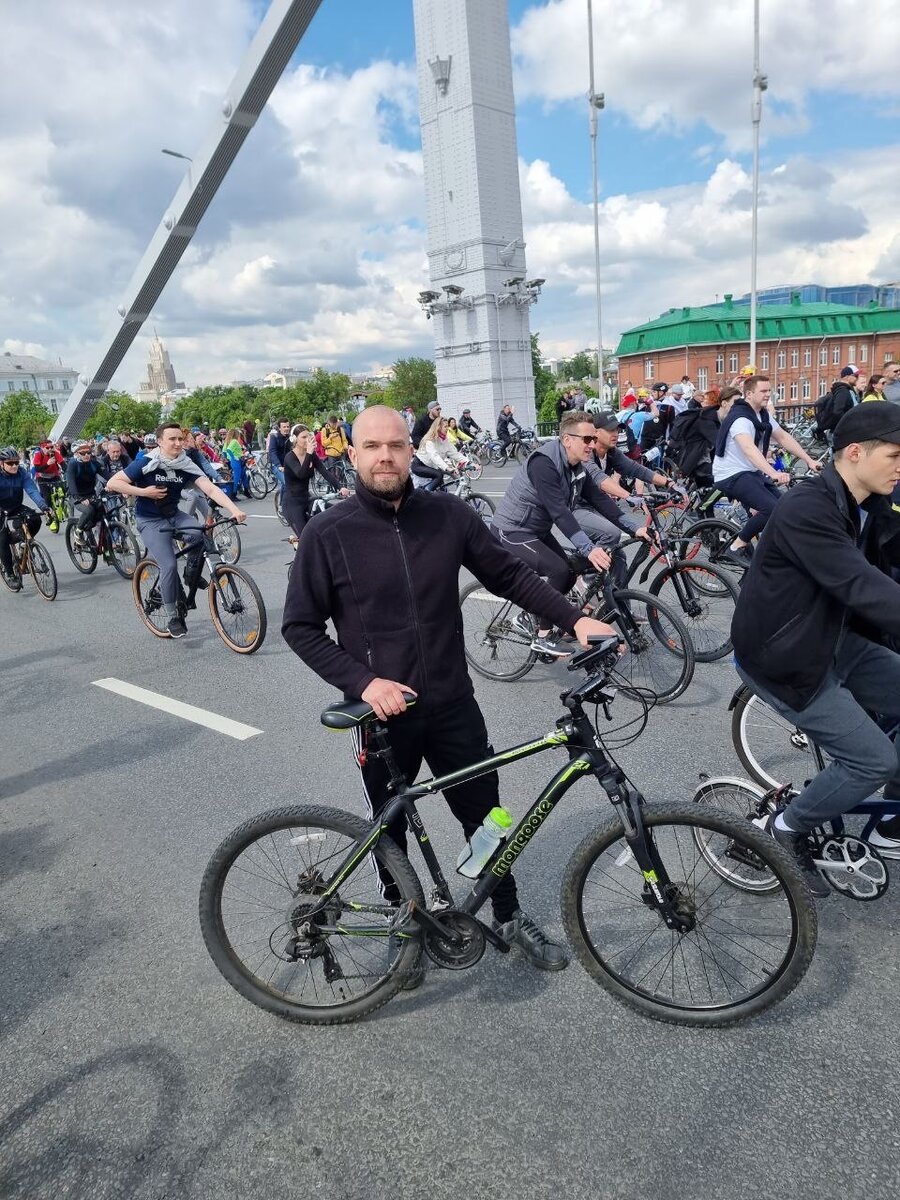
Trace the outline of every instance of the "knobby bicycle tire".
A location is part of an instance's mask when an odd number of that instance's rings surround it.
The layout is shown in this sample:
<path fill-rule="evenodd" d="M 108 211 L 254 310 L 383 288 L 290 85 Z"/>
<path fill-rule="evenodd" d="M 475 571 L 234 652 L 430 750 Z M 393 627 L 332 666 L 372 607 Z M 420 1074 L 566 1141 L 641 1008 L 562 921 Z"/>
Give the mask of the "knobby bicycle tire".
<path fill-rule="evenodd" d="M 490 525 L 496 510 L 496 506 L 491 498 L 481 493 L 472 492 L 466 497 L 465 501 L 486 524 Z"/>
<path fill-rule="evenodd" d="M 727 549 L 740 532 L 740 527 L 731 522 L 715 518 L 699 520 L 684 528 L 677 536 L 677 542 L 679 549 L 679 558 L 693 558 L 698 551 L 698 544 L 711 561 L 716 562 L 723 551 Z"/>
<path fill-rule="evenodd" d="M 28 567 L 36 588 L 41 596 L 48 601 L 53 601 L 56 597 L 58 590 L 58 582 L 55 569 L 49 554 L 41 545 L 33 540 L 28 540 Z"/>
<path fill-rule="evenodd" d="M 537 656 L 531 649 L 531 634 L 514 628 L 514 621 L 521 615 L 526 621 L 531 619 L 510 601 L 494 595 L 477 580 L 465 586 L 460 594 L 460 607 L 462 614 L 465 658 L 476 673 L 496 681 L 511 682 L 523 677 L 534 666 Z M 466 609 L 466 601 L 471 601 L 470 608 Z"/>
<path fill-rule="evenodd" d="M 775 808 L 774 801 L 766 799 L 766 791 L 749 781 L 730 777 L 719 777 L 705 780 L 696 790 L 693 797 L 694 803 L 727 813 L 740 823 L 759 822 L 764 814 L 768 816 Z M 747 862 L 734 853 L 714 854 L 712 847 L 694 830 L 695 841 L 701 853 L 717 873 L 735 887 L 750 891 L 763 892 L 776 890 L 779 886 L 778 879 L 770 872 L 761 870 L 753 859 Z"/>
<path fill-rule="evenodd" d="M 692 639 L 696 661 L 701 662 L 717 661 L 731 653 L 732 647 L 730 628 L 739 590 L 728 574 L 711 563 L 681 560 L 672 567 L 666 566 L 651 581 L 649 590 L 652 595 L 661 595 L 663 589 L 668 583 L 669 589 L 663 599 L 673 610 L 677 602 L 684 623 Z M 673 580 L 677 576 L 695 594 L 687 597 L 688 610 L 678 597 Z"/>
<path fill-rule="evenodd" d="M 98 554 L 96 545 L 93 540 L 81 546 L 76 546 L 74 540 L 77 526 L 75 521 L 71 520 L 66 523 L 65 536 L 66 549 L 73 564 L 80 573 L 87 575 L 93 573 L 98 563 Z"/>
<path fill-rule="evenodd" d="M 416 934 L 392 939 L 388 936 L 389 913 L 383 916 L 385 936 L 353 935 L 353 928 L 371 926 L 376 914 L 355 916 L 351 904 L 385 905 L 375 860 L 402 902 L 411 900 L 424 907 L 423 888 L 406 855 L 388 837 L 383 837 L 373 851 L 363 857 L 338 890 L 339 903 L 332 912 L 331 925 L 340 924 L 346 933 L 332 933 L 324 940 L 330 950 L 291 964 L 283 952 L 300 925 L 304 895 L 315 901 L 317 881 L 335 870 L 353 845 L 367 834 L 368 823 L 352 814 L 320 806 L 290 806 L 262 813 L 236 828 L 215 851 L 204 873 L 199 898 L 200 925 L 206 947 L 220 973 L 239 994 L 266 1011 L 295 1022 L 317 1025 L 340 1024 L 355 1021 L 381 1007 L 396 994 L 419 963 L 422 939 Z M 236 937 L 229 927 L 239 925 L 243 916 L 248 920 Z M 359 982 L 359 994 L 351 994 Z"/>
<path fill-rule="evenodd" d="M 210 611 L 216 631 L 228 648 L 239 654 L 253 654 L 262 646 L 267 630 L 267 616 L 263 597 L 254 580 L 243 569 L 224 563 L 216 565 L 207 588 Z M 226 613 L 228 619 L 246 612 L 248 620 L 236 622 L 241 628 L 239 637 L 231 636 L 226 627 Z M 252 612 L 244 607 L 245 602 L 239 593 L 239 585 L 246 587 L 252 597 L 254 608 Z M 241 606 L 232 613 L 227 610 L 235 604 Z"/>
<path fill-rule="evenodd" d="M 643 898 L 649 886 L 636 864 L 617 817 L 587 835 L 575 851 L 565 871 L 561 895 L 563 921 L 576 955 L 588 974 L 619 1001 L 646 1016 L 668 1023 L 702 1027 L 724 1027 L 756 1015 L 785 998 L 801 981 L 814 955 L 817 931 L 816 906 L 796 864 L 770 836 L 721 812 L 690 804 L 654 804 L 643 807 L 644 825 L 667 872 L 678 904 L 696 923 L 685 934 L 670 930 Z M 779 880 L 778 891 L 761 894 L 733 889 L 701 856 L 692 831 L 697 830 L 752 855 Z M 689 870 L 690 861 L 703 865 Z"/>
<path fill-rule="evenodd" d="M 798 790 L 820 770 L 814 743 L 791 723 L 780 715 L 748 688 L 744 687 L 739 693 L 732 712 L 731 735 L 735 751 L 744 769 L 754 782 L 766 790 L 791 782 Z"/>
<path fill-rule="evenodd" d="M 141 557 L 141 552 L 136 539 L 124 522 L 114 521 L 109 521 L 107 526 L 110 558 L 111 565 L 122 578 L 129 580 L 133 577 L 136 566 Z"/>

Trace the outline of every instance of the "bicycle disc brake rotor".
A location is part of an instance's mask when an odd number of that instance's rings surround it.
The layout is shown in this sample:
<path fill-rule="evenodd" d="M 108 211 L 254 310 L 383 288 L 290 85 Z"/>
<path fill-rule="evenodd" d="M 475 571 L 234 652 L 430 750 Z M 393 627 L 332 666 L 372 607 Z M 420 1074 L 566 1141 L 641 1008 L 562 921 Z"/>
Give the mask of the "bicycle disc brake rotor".
<path fill-rule="evenodd" d="M 432 911 L 431 916 L 450 932 L 461 939 L 457 944 L 426 927 L 423 932 L 423 945 L 428 956 L 439 966 L 453 970 L 461 970 L 475 965 L 483 956 L 486 944 L 484 932 L 476 919 L 462 912 L 446 911 L 441 913 Z"/>
<path fill-rule="evenodd" d="M 816 857 L 816 863 L 830 885 L 838 891 L 860 901 L 870 901 L 880 898 L 889 886 L 889 875 L 885 862 L 877 850 L 861 839 L 851 835 L 835 835 L 824 840 Z"/>

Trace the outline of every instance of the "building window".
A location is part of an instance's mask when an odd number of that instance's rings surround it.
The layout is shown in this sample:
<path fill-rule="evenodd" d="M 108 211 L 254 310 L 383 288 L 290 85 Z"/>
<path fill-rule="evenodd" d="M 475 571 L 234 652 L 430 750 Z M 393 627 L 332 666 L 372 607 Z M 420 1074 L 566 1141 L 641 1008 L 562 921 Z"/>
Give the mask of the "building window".
<path fill-rule="evenodd" d="M 860 362 L 865 363 L 868 361 L 868 354 L 866 345 L 861 345 L 859 353 Z"/>
<path fill-rule="evenodd" d="M 840 349 L 840 345 L 835 345 L 832 350 L 832 365 L 839 365 L 841 356 Z"/>
<path fill-rule="evenodd" d="M 704 367 L 698 368 L 697 377 L 697 386 L 699 391 L 706 391 L 708 388 L 708 368 Z"/>
<path fill-rule="evenodd" d="M 736 374 L 738 370 L 738 353 L 731 353 L 729 356 L 729 373 Z"/>
<path fill-rule="evenodd" d="M 803 378 L 802 383 L 801 396 L 804 401 L 809 401 L 811 394 L 810 380 L 807 378 Z"/>
<path fill-rule="evenodd" d="M 776 392 L 776 400 L 783 403 L 785 395 L 785 386 L 783 382 L 782 382 L 777 385 Z"/>
<path fill-rule="evenodd" d="M 791 367 L 795 369 L 799 367 L 799 348 L 791 348 Z"/>
<path fill-rule="evenodd" d="M 828 389 L 826 380 L 822 379 L 819 381 L 818 394 L 820 398 L 825 395 Z"/>
<path fill-rule="evenodd" d="M 29 380 L 23 379 L 21 382 L 21 386 L 23 390 L 27 391 L 31 391 L 31 385 Z"/>
<path fill-rule="evenodd" d="M 646 359 L 644 365 L 644 378 L 651 381 L 654 377 L 654 361 L 651 359 Z"/>
<path fill-rule="evenodd" d="M 763 372 L 767 372 L 769 369 L 770 356 L 768 351 L 763 351 L 760 360 L 760 367 Z"/>
<path fill-rule="evenodd" d="M 11 380 L 7 382 L 8 391 L 12 392 L 16 392 L 16 385 L 15 381 Z"/>
<path fill-rule="evenodd" d="M 807 347 L 804 350 L 803 363 L 804 367 L 808 368 L 811 367 L 812 361 L 812 353 L 811 348 Z"/>
<path fill-rule="evenodd" d="M 715 372 L 720 375 L 724 373 L 725 366 L 724 353 L 722 352 L 717 352 L 715 362 Z"/>
<path fill-rule="evenodd" d="M 46 380 L 46 388 L 51 391 L 55 389 L 55 384 L 53 380 Z"/>
<path fill-rule="evenodd" d="M 819 350 L 818 361 L 820 366 L 826 366 L 828 361 L 827 354 L 827 346 L 822 345 Z"/>
<path fill-rule="evenodd" d="M 892 351 L 885 351 L 883 360 L 885 364 L 890 363 L 894 361 L 894 355 Z"/>
<path fill-rule="evenodd" d="M 797 381 L 792 381 L 790 385 L 790 398 L 793 402 L 797 400 L 799 396 L 799 387 Z"/>
<path fill-rule="evenodd" d="M 786 351 L 783 349 L 777 352 L 777 369 L 782 370 L 786 368 Z"/>
<path fill-rule="evenodd" d="M 848 364 L 855 364 L 856 358 L 856 347 L 854 344 L 850 344 L 847 351 L 848 355 Z"/>

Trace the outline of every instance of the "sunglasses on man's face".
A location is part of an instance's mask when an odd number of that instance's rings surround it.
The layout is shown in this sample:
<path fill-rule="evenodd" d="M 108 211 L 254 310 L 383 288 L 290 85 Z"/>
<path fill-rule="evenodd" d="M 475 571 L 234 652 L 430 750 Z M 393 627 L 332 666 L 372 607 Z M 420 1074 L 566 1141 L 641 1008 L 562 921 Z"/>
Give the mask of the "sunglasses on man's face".
<path fill-rule="evenodd" d="M 590 435 L 568 434 L 567 436 L 580 439 L 586 445 L 596 444 L 596 435 Z"/>

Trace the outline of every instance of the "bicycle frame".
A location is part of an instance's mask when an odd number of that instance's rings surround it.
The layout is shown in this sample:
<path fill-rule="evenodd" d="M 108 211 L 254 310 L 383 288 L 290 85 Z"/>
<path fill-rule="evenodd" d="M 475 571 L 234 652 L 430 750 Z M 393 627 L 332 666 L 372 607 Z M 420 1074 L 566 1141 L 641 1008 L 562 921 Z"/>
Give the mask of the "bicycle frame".
<path fill-rule="evenodd" d="M 540 738 L 513 747 L 447 775 L 409 785 L 398 770 L 389 747 L 387 727 L 375 721 L 369 729 L 369 739 L 376 747 L 368 753 L 384 758 L 395 794 L 318 892 L 319 906 L 307 915 L 310 920 L 383 838 L 396 818 L 403 816 L 417 841 L 434 886 L 431 899 L 436 908 L 451 908 L 474 917 L 488 900 L 570 788 L 584 775 L 593 774 L 623 822 L 625 837 L 648 889 L 647 904 L 657 909 L 668 928 L 684 931 L 690 928 L 690 919 L 678 914 L 667 895 L 667 875 L 651 841 L 646 838 L 641 812 L 645 797 L 628 785 L 622 770 L 607 757 L 581 702 L 598 688 L 596 677 L 569 694 L 564 701 L 571 714 L 558 719 L 556 728 Z M 451 891 L 416 805 L 416 801 L 523 759 L 556 748 L 566 748 L 570 760 L 556 772 L 507 838 L 501 843 L 462 902 L 454 906 Z M 409 902 L 407 914 L 401 911 L 392 926 L 358 927 L 341 931 L 360 936 L 386 935 L 410 920 L 450 936 L 429 913 Z M 352 905 L 353 911 L 390 912 L 397 906 Z M 609 704 L 615 692 L 609 690 L 599 702 Z M 481 922 L 492 943 L 497 937 Z"/>

